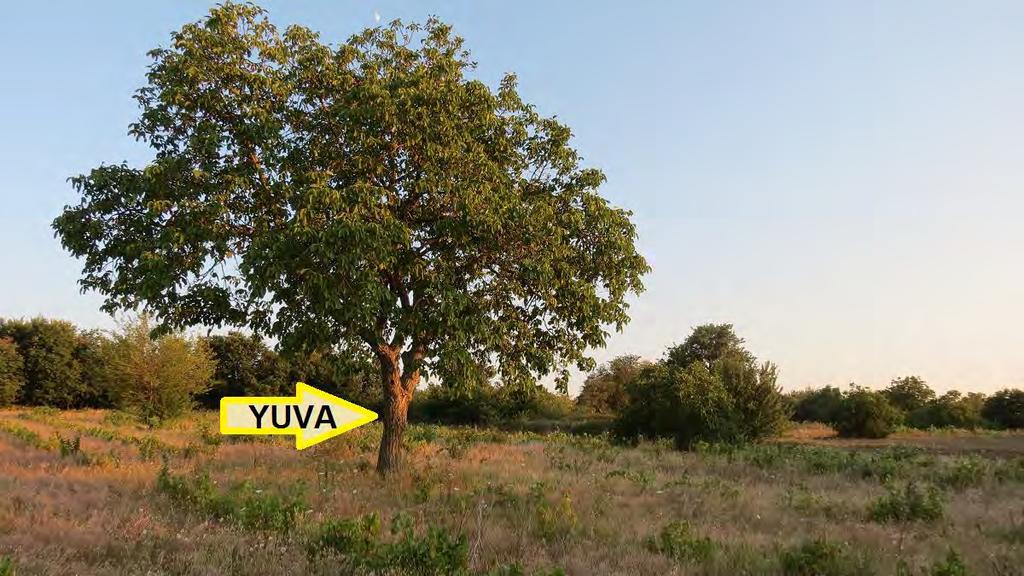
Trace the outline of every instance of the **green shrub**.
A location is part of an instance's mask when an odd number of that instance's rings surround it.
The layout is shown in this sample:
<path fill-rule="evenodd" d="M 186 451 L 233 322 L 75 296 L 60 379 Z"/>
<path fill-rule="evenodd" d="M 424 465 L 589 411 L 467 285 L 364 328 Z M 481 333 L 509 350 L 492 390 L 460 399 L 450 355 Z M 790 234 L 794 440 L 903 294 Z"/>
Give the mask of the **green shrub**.
<path fill-rule="evenodd" d="M 854 556 L 845 544 L 836 543 L 821 539 L 802 542 L 780 552 L 780 562 L 783 574 L 787 576 L 860 576 L 874 573 L 862 558 Z"/>
<path fill-rule="evenodd" d="M 902 417 L 899 411 L 891 405 L 884 395 L 859 387 L 852 387 L 844 396 L 832 425 L 840 436 L 845 437 L 872 438 L 884 438 L 893 432 L 900 421 Z"/>
<path fill-rule="evenodd" d="M 950 547 L 945 558 L 932 564 L 929 571 L 929 576 L 969 576 L 970 573 L 959 554 Z"/>
<path fill-rule="evenodd" d="M 376 549 L 381 532 L 381 523 L 380 518 L 375 512 L 359 518 L 353 519 L 327 520 L 320 523 L 314 531 L 307 545 L 310 555 L 316 555 L 328 551 L 344 556 L 350 556 L 354 561 L 358 561 L 369 556 Z"/>
<path fill-rule="evenodd" d="M 57 439 L 60 453 L 62 457 L 77 457 L 82 453 L 81 446 L 81 437 L 77 435 L 74 439 L 66 438 L 57 433 Z"/>
<path fill-rule="evenodd" d="M 576 400 L 576 404 L 591 414 L 617 415 L 625 408 L 628 402 L 627 390 L 630 384 L 648 363 L 642 360 L 639 356 L 631 355 L 617 357 L 602 365 L 596 370 L 588 375 Z"/>
<path fill-rule="evenodd" d="M 5 556 L 0 558 L 0 576 L 15 576 L 15 568 L 13 560 Z"/>
<path fill-rule="evenodd" d="M 166 495 L 175 503 L 189 510 L 207 515 L 220 520 L 234 523 L 248 529 L 287 532 L 294 527 L 297 517 L 307 506 L 300 493 L 284 495 L 256 490 L 248 480 L 237 485 L 223 493 L 219 492 L 206 472 L 191 477 L 171 474 L 165 466 L 160 471 L 157 480 L 157 491 Z"/>
<path fill-rule="evenodd" d="M 923 379 L 917 376 L 908 376 L 900 378 L 893 379 L 888 387 L 881 392 L 892 406 L 906 414 L 910 413 L 924 406 L 935 398 L 935 392 L 929 388 Z"/>
<path fill-rule="evenodd" d="M 986 400 L 982 410 L 982 416 L 1000 428 L 1009 429 L 1017 429 L 1024 428 L 1024 390 L 1016 389 L 1004 389 L 992 395 Z"/>
<path fill-rule="evenodd" d="M 0 338 L 0 407 L 8 406 L 12 404 L 18 399 L 25 382 L 24 373 L 24 362 L 18 351 L 16 343 L 10 338 Z"/>
<path fill-rule="evenodd" d="M 715 551 L 715 545 L 710 538 L 696 536 L 687 522 L 678 520 L 667 525 L 655 536 L 650 537 L 645 541 L 648 549 L 666 556 L 678 562 L 687 562 L 702 563 L 711 559 Z"/>
<path fill-rule="evenodd" d="M 114 337 L 111 365 L 114 398 L 119 408 L 131 410 L 151 425 L 157 425 L 166 419 L 180 415 L 191 408 L 194 395 L 207 389 L 214 371 L 214 363 L 205 342 L 176 335 L 166 335 L 154 340 L 150 337 L 151 327 L 147 317 L 141 317 L 136 321 L 126 323 L 121 332 Z"/>
<path fill-rule="evenodd" d="M 898 522 L 902 523 L 919 522 L 934 522 L 940 520 L 944 515 L 944 503 L 940 493 L 933 485 L 923 488 L 915 482 L 911 481 L 905 483 L 901 486 L 891 485 L 887 487 L 887 494 L 873 501 L 869 506 L 869 512 L 871 519 L 877 522 Z"/>
<path fill-rule="evenodd" d="M 811 389 L 788 394 L 786 400 L 790 408 L 792 420 L 799 422 L 816 422 L 829 424 L 835 421 L 843 396 L 839 388 L 832 386 L 826 386 L 819 389 Z"/>
<path fill-rule="evenodd" d="M 940 473 L 937 479 L 938 483 L 957 491 L 962 491 L 980 485 L 988 475 L 989 467 L 986 461 L 980 458 L 973 457 L 958 458 Z"/>
<path fill-rule="evenodd" d="M 644 368 L 629 384 L 627 390 L 629 400 L 615 424 L 616 435 L 626 438 L 673 438 L 679 448 L 690 449 L 700 442 L 719 443 L 733 443 L 756 440 L 776 433 L 787 418 L 786 408 L 776 383 L 777 371 L 771 363 L 757 364 L 754 357 L 738 345 L 743 342 L 733 334 L 729 325 L 708 325 L 697 328 L 684 344 L 669 350 L 662 362 Z"/>
<path fill-rule="evenodd" d="M 290 395 L 294 393 L 294 385 L 288 378 L 288 364 L 269 348 L 263 340 L 256 336 L 247 336 L 238 332 L 231 332 L 226 335 L 213 335 L 204 339 L 215 363 L 211 386 L 198 397 L 199 403 L 208 408 L 218 408 L 220 399 L 226 396 L 273 396 Z"/>

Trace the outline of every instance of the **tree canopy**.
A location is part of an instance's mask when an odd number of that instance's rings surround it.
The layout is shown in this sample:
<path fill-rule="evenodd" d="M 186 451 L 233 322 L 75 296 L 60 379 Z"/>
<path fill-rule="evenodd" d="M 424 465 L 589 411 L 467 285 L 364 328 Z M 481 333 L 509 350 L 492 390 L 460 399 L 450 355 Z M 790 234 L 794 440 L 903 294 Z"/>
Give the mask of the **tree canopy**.
<path fill-rule="evenodd" d="M 315 32 L 298 25 L 279 30 L 257 6 L 226 3 L 211 10 L 209 17 L 173 33 L 169 47 L 153 50 L 146 85 L 135 94 L 142 114 L 129 133 L 151 147 L 155 156 L 147 166 L 103 165 L 71 180 L 82 199 L 53 222 L 63 246 L 84 261 L 81 287 L 102 293 L 107 312 L 145 307 L 166 331 L 194 325 L 241 327 L 277 338 L 284 348 L 332 347 L 343 354 L 370 354 L 380 363 L 386 392 L 385 430 L 402 428 L 389 422 L 390 412 L 403 413 L 423 372 L 472 383 L 469 373 L 492 369 L 507 383 L 527 383 L 550 371 L 575 364 L 586 371 L 594 366 L 585 349 L 604 345 L 609 328 L 620 329 L 628 321 L 626 297 L 642 290 L 641 277 L 649 268 L 634 246 L 636 234 L 629 212 L 610 205 L 597 191 L 606 178 L 598 169 L 582 166 L 568 127 L 520 100 L 514 75 L 506 75 L 495 91 L 471 75 L 475 64 L 449 26 L 437 20 L 371 28 L 334 47 L 323 43 Z"/>

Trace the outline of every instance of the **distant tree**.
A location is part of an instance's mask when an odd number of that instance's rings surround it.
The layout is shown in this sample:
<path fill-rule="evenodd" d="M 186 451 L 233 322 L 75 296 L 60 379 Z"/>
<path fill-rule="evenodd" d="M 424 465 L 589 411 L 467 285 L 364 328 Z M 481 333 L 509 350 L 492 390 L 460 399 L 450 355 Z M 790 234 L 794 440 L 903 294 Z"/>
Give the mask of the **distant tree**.
<path fill-rule="evenodd" d="M 290 395 L 294 393 L 294 386 L 288 377 L 288 365 L 257 336 L 247 336 L 239 332 L 231 332 L 225 335 L 215 335 L 204 338 L 215 362 L 215 369 L 211 386 L 199 398 L 200 403 L 208 407 L 215 408 L 219 406 L 220 399 L 227 396 L 269 396 Z"/>
<path fill-rule="evenodd" d="M 832 425 L 840 436 L 845 437 L 870 438 L 884 438 L 891 434 L 899 423 L 902 417 L 901 412 L 891 404 L 885 394 L 860 387 L 852 387 L 844 396 Z"/>
<path fill-rule="evenodd" d="M 697 441 L 718 442 L 737 442 L 758 440 L 776 433 L 787 419 L 787 413 L 782 395 L 777 385 L 777 368 L 771 363 L 758 364 L 755 357 L 739 345 L 743 342 L 733 334 L 729 325 L 697 327 L 687 342 L 670 350 L 665 359 L 655 365 L 643 368 L 638 376 L 627 385 L 627 403 L 616 422 L 616 432 L 623 437 L 673 437 L 680 448 L 689 448 Z M 697 342 L 706 342 L 708 334 L 718 334 L 710 340 L 729 343 L 722 346 L 697 345 L 689 352 L 683 349 Z"/>
<path fill-rule="evenodd" d="M 713 366 L 716 377 L 720 380 L 731 399 L 732 409 L 737 419 L 736 426 L 740 438 L 744 440 L 754 440 L 772 436 L 780 432 L 789 415 L 781 390 L 777 384 L 778 368 L 771 362 L 757 364 L 756 359 L 748 353 L 728 355 L 718 360 Z"/>
<path fill-rule="evenodd" d="M 998 427 L 1008 429 L 1019 429 L 1024 428 L 1024 390 L 1016 389 L 1005 389 L 997 392 L 987 399 L 982 410 L 983 417 Z"/>
<path fill-rule="evenodd" d="M 11 338 L 0 338 L 0 407 L 8 406 L 16 401 L 24 384 L 24 364 L 21 356 L 18 352 L 16 343 Z"/>
<path fill-rule="evenodd" d="M 0 323 L 0 337 L 9 338 L 15 342 L 23 360 L 25 381 L 17 402 L 28 405 L 43 405 L 66 409 L 84 406 L 87 394 L 83 387 L 81 366 L 77 354 L 80 342 L 76 328 L 69 322 L 39 318 L 27 321 L 19 320 L 7 320 Z"/>
<path fill-rule="evenodd" d="M 159 421 L 180 415 L 192 408 L 193 397 L 207 389 L 214 374 L 215 363 L 206 343 L 200 339 L 191 339 L 177 334 L 165 334 L 155 339 L 151 337 L 152 327 L 147 317 L 143 316 L 137 320 L 126 322 L 113 339 L 111 361 L 112 393 L 117 406 L 136 413 L 145 420 Z"/>
<path fill-rule="evenodd" d="M 380 385 L 380 368 L 364 357 L 355 357 L 339 354 L 329 349 L 324 349 L 307 352 L 296 352 L 281 356 L 288 366 L 288 382 L 303 382 L 317 388 L 379 411 L 383 404 L 383 392 Z"/>
<path fill-rule="evenodd" d="M 147 84 L 135 95 L 143 110 L 130 133 L 153 148 L 154 160 L 143 168 L 108 163 L 71 180 L 82 198 L 53 222 L 63 246 L 84 261 L 82 287 L 101 292 L 107 312 L 147 307 L 167 330 L 198 325 L 248 327 L 253 333 L 275 337 L 286 350 L 323 350 L 372 358 L 378 365 L 384 403 L 378 469 L 382 474 L 398 468 L 409 403 L 424 373 L 452 382 L 475 382 L 465 374 L 481 366 L 496 366 L 505 385 L 533 386 L 536 378 L 561 368 L 559 383 L 564 388 L 568 365 L 592 369 L 586 350 L 604 345 L 610 328 L 620 329 L 628 321 L 626 296 L 642 290 L 641 277 L 649 268 L 634 246 L 636 234 L 629 212 L 613 207 L 597 193 L 604 174 L 582 166 L 567 127 L 521 100 L 511 74 L 494 90 L 470 76 L 475 63 L 448 26 L 432 18 L 423 25 L 392 24 L 367 30 L 336 46 L 325 45 L 313 31 L 294 25 L 280 32 L 256 5 L 225 3 L 213 8 L 208 18 L 174 32 L 170 46 L 152 51 Z"/>
<path fill-rule="evenodd" d="M 101 330 L 89 330 L 80 332 L 78 346 L 75 352 L 75 356 L 81 369 L 82 393 L 80 405 L 85 407 L 108 408 L 113 405 L 112 390 L 113 385 L 111 371 L 113 343 L 109 336 Z"/>
<path fill-rule="evenodd" d="M 617 357 L 600 366 L 585 379 L 581 392 L 576 400 L 577 405 L 596 414 L 618 414 L 625 406 L 628 400 L 626 391 L 628 386 L 649 363 L 634 355 L 627 355 Z"/>
<path fill-rule="evenodd" d="M 924 406 L 936 397 L 935 392 L 929 387 L 923 379 L 917 376 L 907 376 L 892 380 L 889 386 L 882 391 L 891 405 L 908 414 Z"/>
<path fill-rule="evenodd" d="M 982 425 L 983 421 L 981 413 L 985 399 L 983 394 L 971 393 L 965 396 L 955 390 L 948 392 L 910 413 L 907 421 L 910 426 L 923 429 L 930 428 L 958 428 L 973 429 Z"/>
<path fill-rule="evenodd" d="M 795 422 L 809 422 L 830 423 L 834 421 L 843 399 L 842 391 L 838 387 L 832 386 L 827 386 L 817 389 L 810 389 L 796 392 L 789 395 L 789 400 L 792 412 L 791 417 Z"/>
<path fill-rule="evenodd" d="M 665 361 L 668 365 L 680 368 L 686 368 L 695 362 L 700 362 L 710 370 L 714 363 L 721 359 L 732 356 L 741 356 L 747 359 L 753 359 L 752 355 L 743 347 L 744 340 L 736 335 L 732 324 L 707 324 L 696 327 L 683 343 L 670 348 L 666 353 Z"/>

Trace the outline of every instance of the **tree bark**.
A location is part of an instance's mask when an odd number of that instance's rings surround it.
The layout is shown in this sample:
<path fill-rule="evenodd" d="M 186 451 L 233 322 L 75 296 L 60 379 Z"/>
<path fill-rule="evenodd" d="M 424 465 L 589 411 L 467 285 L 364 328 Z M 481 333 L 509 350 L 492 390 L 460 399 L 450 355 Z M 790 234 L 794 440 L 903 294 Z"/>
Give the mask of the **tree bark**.
<path fill-rule="evenodd" d="M 380 475 L 385 476 L 402 469 L 402 456 L 403 436 L 408 424 L 408 410 L 412 395 L 419 381 L 419 369 L 402 371 L 399 364 L 397 351 L 385 348 L 378 351 L 382 379 L 384 403 L 382 419 L 383 431 L 378 458 L 377 471 Z"/>

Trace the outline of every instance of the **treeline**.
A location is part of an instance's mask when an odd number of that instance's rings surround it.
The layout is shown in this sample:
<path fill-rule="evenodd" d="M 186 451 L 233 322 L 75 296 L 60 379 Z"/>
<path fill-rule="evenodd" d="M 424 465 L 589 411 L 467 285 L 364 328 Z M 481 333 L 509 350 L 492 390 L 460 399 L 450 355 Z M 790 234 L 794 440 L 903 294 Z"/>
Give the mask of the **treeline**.
<path fill-rule="evenodd" d="M 150 339 L 151 326 L 144 316 L 113 331 L 83 330 L 68 321 L 39 318 L 28 320 L 0 320 L 0 406 L 14 404 L 65 409 L 90 408 L 116 408 L 136 413 L 142 418 L 153 422 L 179 415 L 193 406 L 216 409 L 222 396 L 294 395 L 294 383 L 300 381 L 378 411 L 382 403 L 378 369 L 371 364 L 355 363 L 329 351 L 285 355 L 271 348 L 260 338 L 236 332 L 194 338 L 175 333 Z M 484 386 L 473 389 L 433 386 L 417 392 L 409 416 L 415 420 L 457 424 L 491 424 L 514 419 L 563 419 L 576 408 L 569 398 L 538 386 L 529 390 Z"/>
<path fill-rule="evenodd" d="M 354 366 L 329 352 L 286 356 L 277 353 L 258 338 L 238 333 L 200 337 L 171 334 L 152 339 L 150 322 L 144 317 L 126 323 L 116 331 L 82 330 L 67 321 L 40 318 L 28 320 L 0 320 L 0 405 L 48 406 L 63 409 L 88 408 L 117 408 L 132 411 L 149 420 L 176 416 L 196 405 L 216 409 L 222 396 L 242 395 L 291 395 L 298 380 L 358 402 L 376 402 L 379 395 L 375 379 L 367 366 Z"/>
<path fill-rule="evenodd" d="M 900 426 L 922 429 L 943 428 L 978 429 L 1024 429 L 1024 389 L 1003 389 L 990 396 L 978 392 L 962 393 L 954 389 L 939 396 L 919 376 L 908 376 L 893 379 L 887 387 L 877 392 L 851 384 L 845 392 L 833 386 L 794 392 L 786 396 L 791 407 L 793 420 L 825 423 L 834 426 L 842 436 L 884 437 Z"/>
<path fill-rule="evenodd" d="M 731 442 L 760 439 L 776 433 L 787 420 L 824 423 L 834 427 L 842 437 L 885 437 L 902 425 L 915 428 L 1024 429 L 1024 390 L 1006 388 L 992 395 L 951 391 L 939 396 L 919 377 L 913 376 L 894 379 L 886 389 L 875 391 L 851 384 L 845 391 L 833 386 L 782 394 L 776 383 L 777 371 L 773 363 L 758 363 L 729 324 L 698 326 L 683 344 L 669 348 L 662 359 L 654 363 L 633 355 L 615 358 L 588 376 L 576 403 L 587 412 L 615 418 L 617 432 L 624 437 L 672 437 L 682 448 L 697 442 Z"/>

